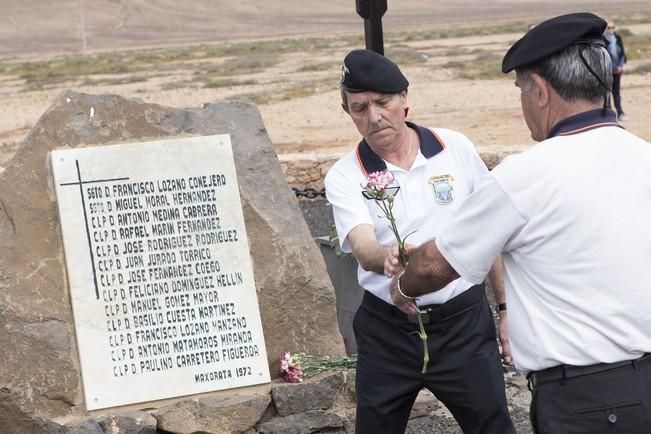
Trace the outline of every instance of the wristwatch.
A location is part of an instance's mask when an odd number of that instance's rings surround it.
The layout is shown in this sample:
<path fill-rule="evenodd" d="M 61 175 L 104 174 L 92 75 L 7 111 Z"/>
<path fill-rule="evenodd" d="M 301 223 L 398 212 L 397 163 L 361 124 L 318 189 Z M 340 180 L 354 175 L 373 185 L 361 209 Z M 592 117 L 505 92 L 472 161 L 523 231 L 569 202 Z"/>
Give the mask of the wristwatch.
<path fill-rule="evenodd" d="M 507 310 L 507 306 L 506 303 L 501 303 L 495 306 L 495 312 L 498 314 L 503 311 L 505 311 Z"/>

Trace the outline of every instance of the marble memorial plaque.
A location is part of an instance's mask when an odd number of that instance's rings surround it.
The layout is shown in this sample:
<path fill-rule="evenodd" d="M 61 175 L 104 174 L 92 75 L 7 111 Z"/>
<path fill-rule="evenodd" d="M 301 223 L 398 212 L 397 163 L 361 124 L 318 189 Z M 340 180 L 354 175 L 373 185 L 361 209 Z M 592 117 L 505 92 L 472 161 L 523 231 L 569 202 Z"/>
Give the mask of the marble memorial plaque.
<path fill-rule="evenodd" d="M 263 334 L 230 139 L 229 135 L 219 135 L 53 151 L 51 157 L 86 403 L 89 410 L 270 382 Z"/>

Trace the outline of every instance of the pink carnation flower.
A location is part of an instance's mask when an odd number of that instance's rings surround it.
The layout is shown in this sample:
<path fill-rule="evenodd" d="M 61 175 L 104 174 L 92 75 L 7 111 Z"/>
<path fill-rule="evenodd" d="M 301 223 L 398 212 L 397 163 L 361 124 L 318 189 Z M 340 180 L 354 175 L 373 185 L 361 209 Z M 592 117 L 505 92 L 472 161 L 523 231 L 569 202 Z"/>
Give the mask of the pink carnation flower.
<path fill-rule="evenodd" d="M 387 170 L 381 171 L 373 172 L 368 175 L 366 185 L 362 185 L 364 189 L 371 189 L 377 191 L 382 191 L 389 187 L 393 184 L 395 178 L 391 172 Z"/>
<path fill-rule="evenodd" d="M 280 359 L 280 373 L 283 379 L 288 382 L 293 383 L 303 382 L 303 373 L 302 369 L 299 364 L 299 360 L 297 356 L 293 356 L 288 352 L 283 352 Z"/>

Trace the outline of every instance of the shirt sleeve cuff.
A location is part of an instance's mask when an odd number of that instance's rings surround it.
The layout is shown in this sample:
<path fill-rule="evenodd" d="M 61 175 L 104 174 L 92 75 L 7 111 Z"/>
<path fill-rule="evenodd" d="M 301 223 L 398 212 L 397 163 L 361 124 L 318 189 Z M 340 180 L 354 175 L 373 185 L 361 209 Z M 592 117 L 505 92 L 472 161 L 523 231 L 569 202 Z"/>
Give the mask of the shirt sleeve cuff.
<path fill-rule="evenodd" d="M 474 273 L 452 254 L 445 244 L 445 242 L 438 237 L 435 241 L 436 246 L 442 255 L 457 273 L 465 280 L 470 282 L 474 284 L 478 284 L 482 283 L 485 279 L 486 275 L 479 275 Z"/>

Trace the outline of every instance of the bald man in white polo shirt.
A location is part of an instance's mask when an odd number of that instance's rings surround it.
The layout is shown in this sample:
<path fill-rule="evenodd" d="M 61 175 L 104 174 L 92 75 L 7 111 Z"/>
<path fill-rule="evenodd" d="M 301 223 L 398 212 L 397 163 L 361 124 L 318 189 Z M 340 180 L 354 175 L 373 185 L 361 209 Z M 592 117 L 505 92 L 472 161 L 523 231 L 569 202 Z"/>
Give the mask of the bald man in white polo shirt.
<path fill-rule="evenodd" d="M 460 276 L 472 282 L 481 281 L 492 264 L 485 258 L 501 253 L 504 261 L 506 297 L 509 308 L 509 335 L 516 369 L 528 373 L 532 391 L 531 420 L 538 434 L 604 434 L 608 433 L 649 434 L 651 428 L 651 144 L 623 129 L 617 122 L 616 113 L 605 106 L 612 79 L 610 58 L 601 39 L 606 21 L 590 13 L 576 13 L 553 18 L 534 27 L 507 52 L 502 65 L 503 73 L 515 69 L 524 117 L 534 139 L 541 142 L 519 155 L 508 158 L 480 181 L 480 185 L 462 205 L 457 215 L 441 229 L 439 236 L 411 253 L 406 272 L 394 280 L 393 295 L 421 296 L 436 291 Z"/>
<path fill-rule="evenodd" d="M 515 434 L 506 403 L 503 374 L 492 315 L 487 301 L 483 283 L 456 279 L 439 292 L 422 298 L 417 302 L 422 314 L 404 300 L 394 303 L 389 293 L 390 275 L 401 270 L 395 257 L 395 237 L 377 204 L 362 197 L 362 186 L 370 173 L 387 170 L 393 174 L 400 189 L 395 198 L 394 211 L 397 226 L 402 236 L 412 233 L 407 241 L 416 245 L 437 235 L 437 228 L 453 216 L 461 203 L 474 189 L 487 170 L 470 141 L 460 133 L 445 129 L 429 129 L 406 121 L 408 82 L 396 65 L 387 58 L 368 50 L 353 50 L 344 60 L 342 86 L 342 105 L 364 138 L 355 149 L 337 162 L 328 173 L 325 182 L 328 200 L 332 203 L 337 231 L 344 251 L 352 252 L 360 264 L 358 275 L 360 285 L 365 288 L 363 301 L 354 318 L 354 328 L 358 349 L 356 385 L 357 399 L 356 434 L 404 434 L 413 403 L 422 387 L 429 389 L 449 408 L 465 434 Z M 416 315 L 420 315 L 428 335 L 427 342 L 430 360 L 423 374 L 424 345 L 416 333 L 419 329 Z M 492 281 L 498 303 L 503 303 L 503 285 L 500 270 L 497 266 Z"/>

